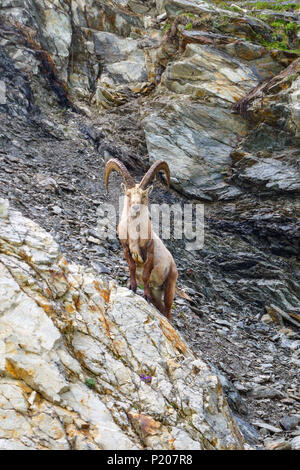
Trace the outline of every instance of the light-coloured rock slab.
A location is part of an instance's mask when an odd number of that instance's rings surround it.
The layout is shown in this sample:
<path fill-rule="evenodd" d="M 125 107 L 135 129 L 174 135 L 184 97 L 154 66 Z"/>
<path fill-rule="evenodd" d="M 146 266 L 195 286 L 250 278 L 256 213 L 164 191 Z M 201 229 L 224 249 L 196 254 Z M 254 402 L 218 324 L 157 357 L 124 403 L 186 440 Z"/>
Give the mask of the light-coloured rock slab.
<path fill-rule="evenodd" d="M 9 210 L 7 219 L 0 219 L 0 355 L 0 449 L 7 449 L 197 449 L 241 449 L 244 444 L 223 394 L 219 379 L 202 360 L 197 358 L 166 319 L 143 299 L 125 288 L 110 285 L 79 266 L 68 264 L 59 251 L 57 245 L 45 231 L 19 213 Z M 146 373 L 152 380 L 146 383 L 142 378 Z"/>

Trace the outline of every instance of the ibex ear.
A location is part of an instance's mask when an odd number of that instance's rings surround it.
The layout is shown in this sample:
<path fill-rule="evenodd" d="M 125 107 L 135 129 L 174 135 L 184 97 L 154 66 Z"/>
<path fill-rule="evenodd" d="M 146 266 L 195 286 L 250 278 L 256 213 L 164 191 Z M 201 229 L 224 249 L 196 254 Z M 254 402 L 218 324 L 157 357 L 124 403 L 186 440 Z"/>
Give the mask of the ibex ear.
<path fill-rule="evenodd" d="M 125 194 L 126 192 L 127 187 L 126 187 L 125 183 L 122 182 L 121 185 L 121 189 L 122 189 Z"/>

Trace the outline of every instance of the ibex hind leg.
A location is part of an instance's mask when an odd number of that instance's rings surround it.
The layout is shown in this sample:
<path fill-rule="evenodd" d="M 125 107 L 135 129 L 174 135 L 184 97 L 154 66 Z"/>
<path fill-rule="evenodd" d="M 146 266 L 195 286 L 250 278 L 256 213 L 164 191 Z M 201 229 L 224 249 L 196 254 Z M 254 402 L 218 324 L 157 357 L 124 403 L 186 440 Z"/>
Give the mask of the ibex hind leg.
<path fill-rule="evenodd" d="M 152 288 L 150 289 L 151 293 L 151 300 L 154 306 L 163 314 L 164 312 L 164 305 L 162 300 L 163 294 L 163 289 L 157 288 Z"/>
<path fill-rule="evenodd" d="M 175 266 L 171 266 L 171 268 L 168 276 L 164 284 L 164 310 L 162 313 L 166 316 L 169 321 L 171 320 L 171 311 L 174 298 L 175 294 L 176 282 L 177 282 L 178 274 L 177 270 Z"/>

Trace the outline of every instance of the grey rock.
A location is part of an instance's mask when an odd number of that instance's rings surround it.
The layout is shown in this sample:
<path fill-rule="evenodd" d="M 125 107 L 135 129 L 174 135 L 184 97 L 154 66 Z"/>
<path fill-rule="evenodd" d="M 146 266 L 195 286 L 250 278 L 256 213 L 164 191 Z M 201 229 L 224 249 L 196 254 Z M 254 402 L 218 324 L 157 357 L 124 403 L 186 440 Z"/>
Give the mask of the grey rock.
<path fill-rule="evenodd" d="M 174 186 L 180 187 L 186 194 L 200 199 L 211 200 L 223 196 L 225 191 L 229 186 L 223 178 L 230 163 L 230 154 L 238 136 L 245 132 L 244 124 L 227 109 L 220 107 L 215 107 L 203 104 L 196 104 L 181 97 L 177 101 L 171 100 L 163 103 L 145 117 L 143 121 L 148 149 L 151 162 L 162 159 L 167 161 L 170 167 L 171 175 L 176 175 L 176 180 L 172 179 Z M 240 195 L 238 190 L 236 196 Z"/>
<path fill-rule="evenodd" d="M 62 209 L 58 206 L 53 206 L 52 209 L 53 213 L 57 215 L 60 215 L 62 213 Z"/>
<path fill-rule="evenodd" d="M 241 396 L 240 394 L 233 384 L 227 379 L 225 375 L 220 372 L 217 368 L 214 369 L 218 372 L 218 376 L 221 382 L 223 389 L 228 401 L 228 403 L 230 407 L 233 411 L 234 413 L 243 414 L 243 415 L 247 414 L 247 407 L 244 400 Z"/>
<path fill-rule="evenodd" d="M 264 441 L 265 447 L 268 450 L 290 450 L 291 448 L 291 443 L 284 439 L 275 440 L 271 439 L 267 439 Z"/>
<path fill-rule="evenodd" d="M 0 201 L 0 218 L 6 219 L 8 215 L 9 205 L 9 201 L 6 199 L 1 198 Z"/>
<path fill-rule="evenodd" d="M 258 83 L 257 79 L 252 70 L 227 54 L 209 46 L 192 44 L 188 44 L 179 61 L 172 62 L 167 68 L 162 78 L 162 83 L 169 89 L 174 92 L 194 96 L 209 96 L 220 102 L 224 101 L 230 103 L 234 103 Z"/>
<path fill-rule="evenodd" d="M 106 266 L 101 263 L 94 261 L 92 261 L 91 264 L 93 268 L 94 268 L 97 273 L 102 274 L 110 274 L 111 272 L 111 270 L 106 267 Z"/>
<path fill-rule="evenodd" d="M 134 92 L 141 90 L 143 86 L 148 79 L 148 72 L 146 66 L 145 56 L 143 50 L 138 48 L 138 41 L 130 38 L 121 38 L 109 32 L 99 32 L 94 33 L 95 51 L 97 55 L 103 64 L 103 69 L 95 94 L 95 98 L 98 104 L 107 102 L 113 104 L 114 98 L 116 101 L 124 99 L 128 89 Z"/>
<path fill-rule="evenodd" d="M 286 431 L 290 431 L 295 429 L 300 423 L 300 416 L 290 416 L 286 415 L 281 418 L 279 422 L 282 428 Z"/>
<path fill-rule="evenodd" d="M 291 444 L 291 448 L 294 450 L 300 450 L 300 436 L 297 436 L 293 438 L 290 443 Z"/>
<path fill-rule="evenodd" d="M 264 159 L 244 170 L 246 171 L 239 174 L 239 179 L 245 182 L 260 186 L 263 186 L 268 189 L 278 192 L 282 191 L 293 192 L 300 192 L 300 173 L 296 168 L 274 159 L 270 158 L 271 159 Z"/>
<path fill-rule="evenodd" d="M 257 430 L 251 425 L 246 421 L 239 416 L 235 414 L 233 414 L 239 428 L 247 442 L 252 445 L 256 445 L 259 444 L 260 436 Z"/>
<path fill-rule="evenodd" d="M 281 429 L 267 423 L 265 423 L 260 421 L 256 421 L 252 423 L 252 424 L 263 430 L 269 431 L 273 433 L 279 433 L 283 431 Z"/>
<path fill-rule="evenodd" d="M 272 387 L 264 386 L 256 386 L 252 389 L 251 393 L 251 397 L 252 396 L 256 399 L 277 398 L 282 398 L 285 396 L 284 393 Z M 268 364 L 269 367 L 273 366 L 271 365 L 273 364 Z M 263 365 L 266 367 L 266 364 Z"/>
<path fill-rule="evenodd" d="M 185 12 L 190 12 L 195 14 L 199 14 L 208 12 L 212 12 L 223 11 L 216 8 L 215 6 L 208 2 L 200 0 L 191 0 L 193 1 L 185 0 L 165 0 L 164 5 L 168 14 L 171 16 L 176 16 L 180 12 L 184 11 Z M 233 16 L 237 16 L 234 13 Z"/>

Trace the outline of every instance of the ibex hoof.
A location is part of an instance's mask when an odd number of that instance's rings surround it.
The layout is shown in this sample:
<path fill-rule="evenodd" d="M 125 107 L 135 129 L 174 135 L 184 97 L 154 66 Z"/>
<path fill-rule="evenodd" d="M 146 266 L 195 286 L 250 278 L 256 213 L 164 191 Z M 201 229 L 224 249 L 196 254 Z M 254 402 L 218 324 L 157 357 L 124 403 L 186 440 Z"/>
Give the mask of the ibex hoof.
<path fill-rule="evenodd" d="M 145 300 L 149 303 L 152 303 L 152 300 L 150 295 L 144 294 L 144 296 L 143 296 Z"/>
<path fill-rule="evenodd" d="M 130 285 L 130 290 L 131 290 L 135 293 L 137 289 L 137 285 Z"/>

